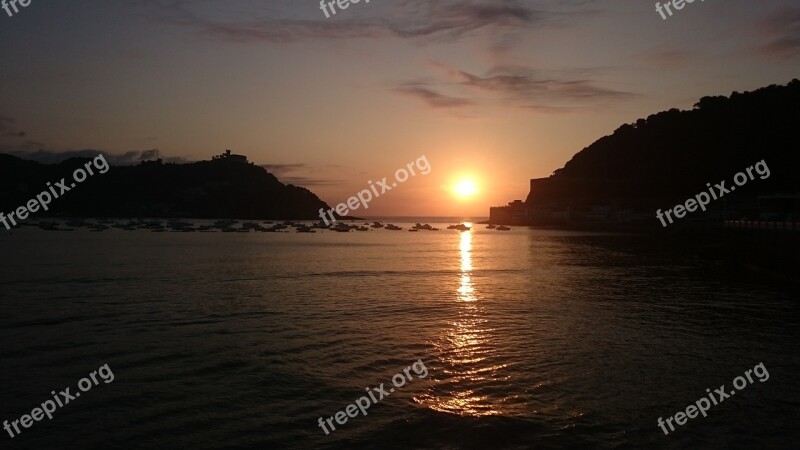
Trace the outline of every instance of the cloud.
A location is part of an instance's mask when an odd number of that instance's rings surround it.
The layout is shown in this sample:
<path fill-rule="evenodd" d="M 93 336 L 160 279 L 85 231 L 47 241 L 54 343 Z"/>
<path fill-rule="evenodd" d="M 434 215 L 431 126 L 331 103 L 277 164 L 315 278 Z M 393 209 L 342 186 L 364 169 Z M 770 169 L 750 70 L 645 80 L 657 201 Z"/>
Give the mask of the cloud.
<path fill-rule="evenodd" d="M 491 29 L 495 32 L 530 27 L 543 23 L 547 19 L 547 14 L 533 9 L 527 3 L 511 0 L 463 1 L 451 1 L 407 0 L 400 3 L 400 10 L 405 13 L 406 22 L 401 21 L 392 23 L 388 27 L 393 33 L 401 37 L 438 36 L 455 39 L 479 29 Z"/>
<path fill-rule="evenodd" d="M 379 39 L 394 38 L 423 43 L 459 41 L 471 37 L 480 37 L 479 45 L 486 45 L 491 59 L 497 64 L 516 47 L 526 42 L 524 34 L 547 27 L 558 26 L 571 18 L 597 14 L 598 10 L 589 10 L 595 0 L 574 0 L 558 2 L 511 0 L 400 0 L 367 3 L 362 1 L 336 13 L 327 19 L 315 0 L 309 3 L 283 0 L 275 0 L 268 3 L 243 3 L 234 10 L 219 2 L 178 0 L 149 0 L 149 4 L 157 7 L 157 17 L 166 23 L 183 27 L 206 37 L 232 43 L 253 43 L 282 44 L 315 41 L 325 42 L 358 39 Z M 524 75 L 496 74 L 477 75 L 463 71 L 454 87 L 464 92 L 452 92 L 453 83 L 436 84 L 404 81 L 390 87 L 392 92 L 420 101 L 431 108 L 451 111 L 464 110 L 479 103 L 474 95 L 488 95 L 515 96 L 500 100 L 529 110 L 543 112 L 564 112 L 584 105 L 566 105 L 546 102 L 571 98 L 599 101 L 626 97 L 626 93 L 605 88 L 588 80 L 557 80 L 535 79 L 528 74 L 528 88 L 524 93 L 502 84 L 513 76 L 520 78 Z M 259 8 L 250 8 L 250 4 L 257 4 Z"/>
<path fill-rule="evenodd" d="M 317 170 L 305 164 L 263 164 L 259 165 L 284 183 L 303 187 L 314 186 L 334 186 L 344 184 L 344 180 L 337 180 L 311 177 L 306 173 L 291 175 L 289 174 L 293 172 L 316 172 Z"/>
<path fill-rule="evenodd" d="M 5 152 L 10 153 L 11 150 L 33 150 L 44 147 L 44 144 L 27 138 L 29 133 L 17 129 L 15 119 L 5 116 L 0 116 L 0 152 Z"/>
<path fill-rule="evenodd" d="M 627 98 L 635 94 L 601 87 L 594 80 L 582 79 L 572 79 L 565 77 L 556 77 L 538 74 L 535 70 L 525 67 L 494 67 L 482 77 L 463 71 L 459 72 L 462 84 L 471 88 L 509 96 L 513 99 L 535 100 L 548 99 L 563 101 L 580 101 L 609 100 Z"/>
<path fill-rule="evenodd" d="M 278 174 L 282 174 L 287 172 L 306 168 L 308 164 L 263 164 L 259 166 L 261 167 L 267 170 L 267 171 L 276 175 Z"/>
<path fill-rule="evenodd" d="M 459 108 L 475 104 L 471 100 L 443 95 L 421 85 L 414 83 L 407 83 L 404 85 L 394 88 L 394 92 L 421 100 L 429 106 L 433 108 Z"/>
<path fill-rule="evenodd" d="M 351 4 L 349 10 L 341 10 L 327 19 L 322 11 L 317 9 L 318 2 L 311 2 L 313 8 L 299 7 L 297 2 L 279 1 L 252 11 L 247 17 L 232 18 L 229 12 L 202 10 L 202 3 L 179 0 L 150 0 L 161 20 L 192 29 L 202 34 L 237 43 L 262 42 L 278 44 L 315 40 L 383 38 L 392 36 L 407 39 L 456 40 L 479 31 L 502 36 L 499 41 L 501 46 L 510 41 L 506 33 L 538 27 L 557 22 L 567 15 L 576 13 L 562 8 L 573 10 L 591 2 L 573 2 L 561 4 L 562 11 L 547 11 L 534 8 L 528 0 L 397 0 L 391 3 Z M 257 17 L 258 13 L 263 13 L 270 10 L 271 17 Z M 306 18 L 313 9 L 313 19 Z"/>
<path fill-rule="evenodd" d="M 297 176 L 285 176 L 283 177 L 277 177 L 281 182 L 285 184 L 289 184 L 302 187 L 319 186 L 335 186 L 342 185 L 346 182 L 343 180 L 339 180 L 319 179 L 307 177 Z"/>
<path fill-rule="evenodd" d="M 51 150 L 46 148 L 45 144 L 31 139 L 19 140 L 28 136 L 26 132 L 15 129 L 16 121 L 12 118 L 0 115 L 0 153 L 9 154 L 24 159 L 31 160 L 46 164 L 55 164 L 71 158 L 92 158 L 102 153 L 110 164 L 115 166 L 136 165 L 142 161 L 155 160 L 158 154 L 156 149 L 132 151 L 117 155 L 104 151 L 94 149 L 72 150 Z M 174 163 L 181 163 L 188 162 L 182 157 L 162 157 L 163 162 Z M 156 137 L 150 137 L 145 140 L 156 140 Z"/>
<path fill-rule="evenodd" d="M 519 108 L 534 112 L 545 113 L 563 113 L 596 107 L 604 103 L 624 100 L 638 96 L 634 93 L 605 87 L 598 81 L 587 77 L 592 71 L 578 70 L 555 72 L 547 72 L 523 66 L 496 66 L 481 75 L 454 68 L 438 62 L 431 62 L 443 77 L 437 81 L 403 83 L 393 88 L 393 91 L 421 99 L 433 108 L 466 107 L 486 102 L 494 102 L 504 106 Z M 436 88 L 461 89 L 465 96 L 458 97 L 441 94 Z"/>
<path fill-rule="evenodd" d="M 768 42 L 756 48 L 758 54 L 769 58 L 780 59 L 794 58 L 800 56 L 800 8 L 792 7 L 784 7 L 772 13 L 757 21 L 755 27 L 755 32 L 763 39 Z"/>
<path fill-rule="evenodd" d="M 157 151 L 156 149 L 137 151 L 131 151 L 118 155 L 103 151 L 90 149 L 57 151 L 41 149 L 35 151 L 23 150 L 12 150 L 0 149 L 4 153 L 10 154 L 23 159 L 35 161 L 46 164 L 55 164 L 71 158 L 93 158 L 102 153 L 111 166 L 119 166 L 136 165 L 143 161 L 151 160 L 155 160 Z M 162 158 L 162 161 L 170 163 L 182 163 L 187 162 L 184 158 L 178 157 Z"/>
<path fill-rule="evenodd" d="M 0 116 L 0 138 L 23 138 L 28 134 L 24 131 L 20 131 L 15 128 L 16 122 L 14 119 L 4 116 Z"/>

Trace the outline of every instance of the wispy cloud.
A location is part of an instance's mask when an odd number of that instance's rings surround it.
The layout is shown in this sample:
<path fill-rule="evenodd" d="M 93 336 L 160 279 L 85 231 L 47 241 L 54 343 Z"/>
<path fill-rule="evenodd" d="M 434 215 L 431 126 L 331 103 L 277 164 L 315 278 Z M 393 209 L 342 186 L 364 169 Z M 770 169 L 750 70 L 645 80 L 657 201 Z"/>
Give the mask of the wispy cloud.
<path fill-rule="evenodd" d="M 21 138 L 25 137 L 27 133 L 23 131 L 17 130 L 15 126 L 17 122 L 13 119 L 5 116 L 0 116 L 0 137 L 13 138 Z"/>
<path fill-rule="evenodd" d="M 44 144 L 30 139 L 27 132 L 17 128 L 17 124 L 15 119 L 5 116 L 0 116 L 0 152 L 9 153 L 13 150 L 22 151 L 29 151 L 44 148 Z"/>
<path fill-rule="evenodd" d="M 148 150 L 130 151 L 120 154 L 115 154 L 104 151 L 91 149 L 77 150 L 67 150 L 61 151 L 41 149 L 33 151 L 6 149 L 0 149 L 0 152 L 10 154 L 26 160 L 31 160 L 46 164 L 52 164 L 59 163 L 71 158 L 93 158 L 102 153 L 110 165 L 119 166 L 136 165 L 143 161 L 154 160 L 156 159 L 157 150 L 153 149 Z M 184 163 L 188 161 L 180 157 L 160 157 L 164 162 L 173 163 Z"/>
<path fill-rule="evenodd" d="M 407 83 L 392 89 L 397 93 L 421 100 L 429 106 L 433 108 L 459 108 L 473 105 L 475 103 L 468 99 L 453 97 L 442 94 L 434 91 L 429 88 L 417 83 Z"/>
<path fill-rule="evenodd" d="M 508 95 L 514 98 L 529 100 L 548 99 L 563 101 L 578 101 L 609 100 L 627 98 L 633 95 L 632 93 L 601 87 L 597 81 L 586 79 L 551 76 L 540 73 L 532 68 L 515 66 L 499 66 L 492 69 L 483 76 L 475 75 L 462 70 L 459 74 L 465 86 L 480 90 Z"/>
<path fill-rule="evenodd" d="M 421 99 L 434 108 L 468 107 L 480 103 L 493 103 L 540 113 L 561 113 L 592 108 L 605 103 L 625 100 L 638 95 L 632 92 L 605 87 L 601 81 L 586 77 L 593 71 L 582 70 L 562 71 L 558 72 L 539 70 L 523 66 L 496 66 L 481 75 L 454 68 L 438 62 L 431 63 L 444 77 L 438 81 L 419 83 L 402 83 L 393 88 L 394 91 Z M 459 97 L 442 94 L 440 89 L 461 89 L 465 94 Z"/>
<path fill-rule="evenodd" d="M 777 59 L 794 58 L 800 56 L 800 8 L 794 7 L 784 7 L 772 13 L 757 21 L 755 28 L 757 34 L 767 42 L 757 48 L 757 52 L 763 56 Z"/>
<path fill-rule="evenodd" d="M 278 44 L 312 40 L 375 38 L 391 36 L 407 39 L 455 40 L 482 30 L 495 36 L 503 35 L 499 42 L 509 42 L 504 33 L 534 28 L 559 21 L 566 15 L 577 13 L 587 2 L 583 1 L 563 3 L 558 11 L 537 9 L 529 1 L 511 0 L 401 0 L 386 4 L 377 3 L 352 5 L 349 9 L 327 19 L 320 11 L 314 10 L 314 17 L 309 18 L 308 13 L 297 15 L 297 2 L 278 1 L 268 7 L 271 12 L 270 17 L 257 17 L 218 19 L 217 15 L 201 9 L 196 2 L 181 0 L 149 0 L 163 21 L 191 28 L 201 34 L 234 42 L 265 42 Z M 265 8 L 259 4 L 259 11 Z"/>
<path fill-rule="evenodd" d="M 263 164 L 259 166 L 262 167 L 272 174 L 282 182 L 286 184 L 291 184 L 302 187 L 315 186 L 335 186 L 344 184 L 345 180 L 338 180 L 309 176 L 318 170 L 306 164 Z"/>
<path fill-rule="evenodd" d="M 528 2 L 511 0 L 469 1 L 450 1 L 406 0 L 400 3 L 399 11 L 406 20 L 386 26 L 395 34 L 402 37 L 437 36 L 451 38 L 458 38 L 478 29 L 490 29 L 498 31 L 530 27 L 544 23 L 548 16 L 545 12 L 533 9 Z"/>

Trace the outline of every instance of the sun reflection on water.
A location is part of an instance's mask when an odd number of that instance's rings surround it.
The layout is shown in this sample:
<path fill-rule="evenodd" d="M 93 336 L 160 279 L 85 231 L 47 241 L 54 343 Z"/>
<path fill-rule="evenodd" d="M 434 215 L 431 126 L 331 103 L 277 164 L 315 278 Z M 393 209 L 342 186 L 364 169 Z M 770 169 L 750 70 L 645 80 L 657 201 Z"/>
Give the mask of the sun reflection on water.
<path fill-rule="evenodd" d="M 472 284 L 471 276 L 472 266 L 472 231 L 469 232 L 462 232 L 460 236 L 460 253 L 461 263 L 460 284 L 457 292 L 459 301 L 468 302 L 478 301 L 474 294 L 475 290 Z"/>
<path fill-rule="evenodd" d="M 499 401 L 488 394 L 500 379 L 498 372 L 506 364 L 491 364 L 491 359 L 499 353 L 491 345 L 489 336 L 494 330 L 488 328 L 484 309 L 480 304 L 480 295 L 473 282 L 473 263 L 472 258 L 473 234 L 470 230 L 460 234 L 459 249 L 460 262 L 459 283 L 455 293 L 454 319 L 445 330 L 440 340 L 434 343 L 438 351 L 442 369 L 431 392 L 421 397 L 419 401 L 437 411 L 461 415 L 475 416 L 498 415 L 502 414 Z"/>

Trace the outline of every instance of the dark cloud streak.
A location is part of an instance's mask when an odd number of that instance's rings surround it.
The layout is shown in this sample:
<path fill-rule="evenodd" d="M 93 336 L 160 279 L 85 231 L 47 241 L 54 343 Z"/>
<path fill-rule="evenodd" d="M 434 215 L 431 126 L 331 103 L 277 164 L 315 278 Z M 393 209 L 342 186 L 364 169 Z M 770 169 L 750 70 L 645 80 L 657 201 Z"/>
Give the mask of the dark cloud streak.
<path fill-rule="evenodd" d="M 31 160 L 46 164 L 55 164 L 71 158 L 93 158 L 102 153 L 108 162 L 114 166 L 121 166 L 136 165 L 143 161 L 155 160 L 157 151 L 154 149 L 138 151 L 129 151 L 119 155 L 114 154 L 104 151 L 91 149 L 58 151 L 41 149 L 35 151 L 4 149 L 0 148 L 0 152 L 12 155 L 22 159 Z M 169 157 L 161 159 L 168 163 L 184 163 L 188 161 L 180 157 Z"/>
<path fill-rule="evenodd" d="M 763 56 L 770 58 L 780 59 L 793 58 L 800 56 L 800 8 L 792 7 L 784 7 L 763 18 L 757 22 L 755 28 L 756 32 L 760 37 L 768 42 L 758 47 L 757 52 Z"/>
<path fill-rule="evenodd" d="M 0 137 L 11 138 L 24 138 L 28 134 L 24 131 L 20 131 L 15 128 L 16 122 L 14 119 L 4 116 L 0 116 Z"/>
<path fill-rule="evenodd" d="M 474 105 L 473 101 L 466 99 L 448 96 L 436 92 L 424 86 L 413 84 L 408 84 L 394 88 L 394 92 L 421 100 L 431 107 L 436 108 L 459 108 Z"/>
<path fill-rule="evenodd" d="M 262 164 L 260 166 L 272 174 L 282 182 L 286 184 L 290 184 L 303 187 L 314 186 L 335 186 L 344 184 L 345 180 L 335 180 L 320 178 L 315 178 L 303 175 L 289 175 L 289 173 L 297 171 L 306 171 L 315 172 L 306 164 Z"/>
<path fill-rule="evenodd" d="M 553 12 L 534 9 L 529 2 L 514 0 L 405 0 L 386 7 L 394 9 L 389 13 L 376 14 L 380 5 L 370 5 L 362 14 L 326 19 L 320 14 L 319 19 L 299 19 L 275 17 L 258 19 L 218 20 L 191 10 L 192 3 L 180 0 L 166 2 L 154 0 L 148 3 L 157 7 L 162 19 L 167 22 L 191 28 L 203 34 L 238 43 L 263 42 L 278 44 L 315 40 L 377 38 L 392 36 L 407 39 L 457 40 L 478 30 L 487 30 L 494 34 L 510 32 L 542 26 L 564 16 L 564 12 Z"/>
<path fill-rule="evenodd" d="M 434 61 L 433 65 L 444 74 L 444 79 L 437 82 L 419 83 L 403 83 L 393 88 L 394 91 L 421 99 L 433 108 L 468 107 L 478 103 L 475 99 L 447 96 L 437 92 L 436 88 L 446 86 L 451 89 L 456 86 L 476 96 L 482 96 L 489 100 L 499 101 L 504 105 L 541 113 L 563 113 L 579 110 L 587 110 L 605 102 L 626 100 L 638 94 L 603 87 L 599 81 L 586 78 L 581 70 L 572 73 L 548 74 L 529 67 L 513 66 L 496 66 L 483 75 L 478 75 L 465 71 L 452 68 Z"/>

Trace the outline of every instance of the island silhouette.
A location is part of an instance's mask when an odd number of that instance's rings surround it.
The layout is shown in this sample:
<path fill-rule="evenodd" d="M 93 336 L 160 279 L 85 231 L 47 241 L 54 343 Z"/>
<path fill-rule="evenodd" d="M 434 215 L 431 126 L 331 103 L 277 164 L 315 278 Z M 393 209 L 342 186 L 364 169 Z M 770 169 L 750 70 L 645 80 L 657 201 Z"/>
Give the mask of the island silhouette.
<path fill-rule="evenodd" d="M 145 161 L 135 166 L 116 166 L 103 175 L 91 177 L 78 187 L 52 203 L 48 212 L 36 215 L 89 218 L 189 218 L 212 219 L 232 218 L 245 219 L 316 219 L 320 208 L 330 209 L 327 204 L 306 188 L 284 184 L 262 167 L 249 162 L 245 156 L 233 154 L 229 150 L 211 160 L 183 164 L 165 163 L 161 160 Z M 70 176 L 74 170 L 82 167 L 90 158 L 71 158 L 57 164 L 43 164 L 0 153 L 0 211 L 10 211 L 23 204 L 46 188 L 46 184 Z"/>

